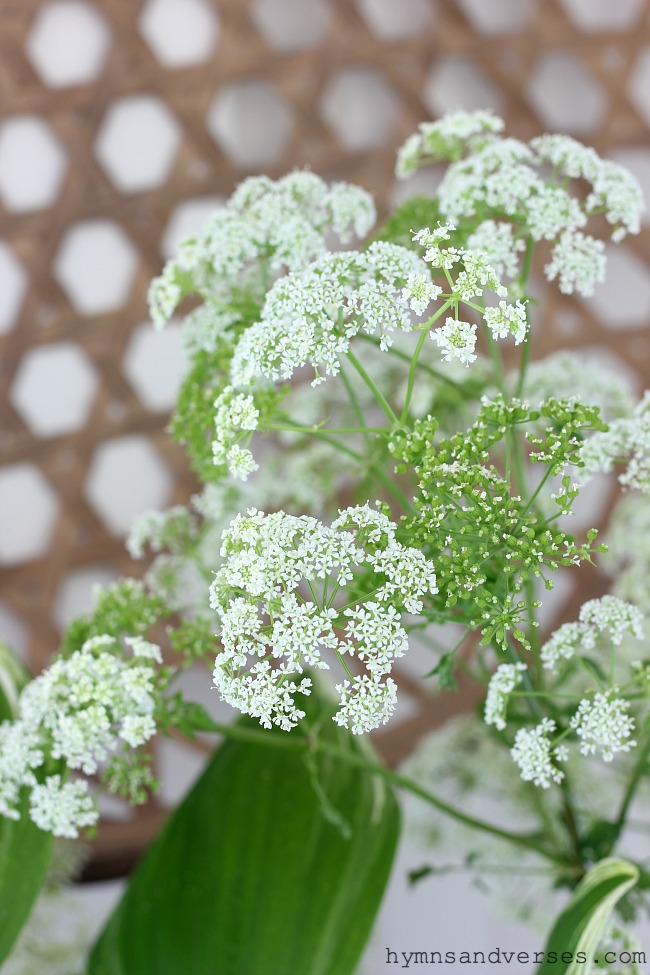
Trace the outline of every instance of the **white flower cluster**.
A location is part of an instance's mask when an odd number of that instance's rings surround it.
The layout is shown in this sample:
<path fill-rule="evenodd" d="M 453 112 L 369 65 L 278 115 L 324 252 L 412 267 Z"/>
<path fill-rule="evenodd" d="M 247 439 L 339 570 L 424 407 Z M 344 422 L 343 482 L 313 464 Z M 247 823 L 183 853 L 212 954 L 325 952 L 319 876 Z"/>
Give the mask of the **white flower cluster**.
<path fill-rule="evenodd" d="M 519 254 L 525 250 L 525 244 L 523 240 L 514 236 L 514 224 L 487 220 L 480 224 L 468 239 L 468 249 L 483 252 L 487 261 L 494 269 L 499 278 L 507 277 L 512 278 L 516 277 L 519 272 Z"/>
<path fill-rule="evenodd" d="M 582 232 L 591 215 L 603 213 L 613 228 L 612 239 L 619 242 L 628 232 L 639 233 L 643 202 L 641 189 L 635 178 L 619 164 L 600 158 L 596 152 L 566 135 L 544 135 L 527 143 L 500 136 L 504 122 L 484 112 L 454 114 L 430 127 L 424 126 L 399 150 L 397 172 L 401 178 L 430 161 L 444 158 L 451 161 L 438 191 L 442 214 L 451 221 L 487 216 L 470 239 L 470 247 L 481 246 L 495 268 L 511 277 L 516 277 L 517 253 L 523 248 L 520 237 L 526 233 L 535 241 L 547 240 L 553 244 L 551 260 L 545 269 L 548 280 L 558 279 L 561 292 L 591 295 L 595 285 L 604 279 L 605 266 L 604 243 Z M 565 184 L 572 179 L 586 180 L 592 188 L 584 201 L 568 192 Z M 502 213 L 515 222 L 515 236 L 492 218 Z M 543 169 L 553 166 L 551 177 L 547 177 Z"/>
<path fill-rule="evenodd" d="M 80 650 L 67 658 L 59 658 L 43 673 L 26 686 L 20 697 L 17 720 L 0 724 L 0 814 L 12 819 L 19 819 L 18 807 L 21 789 L 26 786 L 30 791 L 30 816 L 40 828 L 57 836 L 76 837 L 80 828 L 94 824 L 99 816 L 85 781 L 66 781 L 60 773 L 42 776 L 38 773 L 46 763 L 61 761 L 70 769 L 92 774 L 117 748 L 136 748 L 148 741 L 156 731 L 154 717 L 155 695 L 153 662 L 160 662 L 160 648 L 140 638 L 127 639 L 134 656 L 126 659 L 111 636 L 89 638 Z"/>
<path fill-rule="evenodd" d="M 447 317 L 445 324 L 431 332 L 431 337 L 441 350 L 443 361 L 450 361 L 456 359 L 467 366 L 478 358 L 475 352 L 476 344 L 476 335 L 477 325 Z"/>
<path fill-rule="evenodd" d="M 301 676 L 306 668 L 330 669 L 322 651 L 337 655 L 348 677 L 338 688 L 342 706 L 333 720 L 359 734 L 387 721 L 395 706 L 395 684 L 389 676 L 394 658 L 404 655 L 408 639 L 401 625 L 398 606 L 410 613 L 420 613 L 426 594 L 437 592 L 434 567 L 419 552 L 396 541 L 394 525 L 384 513 L 366 506 L 344 509 L 329 528 L 314 518 L 290 516 L 281 511 L 267 516 L 254 508 L 236 518 L 222 536 L 223 562 L 210 589 L 211 606 L 220 614 L 222 651 L 215 660 L 214 681 L 225 701 L 269 727 L 275 724 L 288 731 L 304 716 L 293 696 L 310 693 L 311 678 Z M 355 576 L 366 571 L 379 579 L 372 592 L 336 609 L 337 595 L 344 586 L 353 592 Z M 353 676 L 343 658 L 356 656 L 366 671 L 360 676 Z"/>
<path fill-rule="evenodd" d="M 212 444 L 213 462 L 217 465 L 226 464 L 232 476 L 240 480 L 246 480 L 249 474 L 259 468 L 248 447 L 242 447 L 239 442 L 244 435 L 250 442 L 250 435 L 258 428 L 259 412 L 256 407 L 253 396 L 236 392 L 232 386 L 227 386 L 214 402 L 216 435 Z"/>
<path fill-rule="evenodd" d="M 565 749 L 561 746 L 553 750 L 549 737 L 555 730 L 556 726 L 554 721 L 545 717 L 538 725 L 531 729 L 520 728 L 517 732 L 511 754 L 513 759 L 520 769 L 521 778 L 525 781 L 531 781 L 536 785 L 542 788 L 549 788 L 552 782 L 559 783 L 564 777 L 564 773 L 556 767 L 555 762 L 565 760 L 567 756 Z"/>
<path fill-rule="evenodd" d="M 526 372 L 524 390 L 525 397 L 533 406 L 552 396 L 559 398 L 575 398 L 584 404 L 598 406 L 604 420 L 608 422 L 617 418 L 629 416 L 633 408 L 633 402 L 626 380 L 611 369 L 602 368 L 595 362 L 589 361 L 586 369 L 585 357 L 564 350 L 552 354 L 543 359 L 530 363 Z M 514 390 L 517 380 L 513 377 L 510 381 L 510 387 Z"/>
<path fill-rule="evenodd" d="M 579 650 L 588 651 L 596 647 L 598 633 L 607 634 L 612 644 L 619 647 L 626 633 L 637 639 L 643 639 L 643 613 L 636 606 L 613 595 L 606 595 L 600 598 L 587 601 L 582 605 L 579 615 L 579 622 L 573 622 L 561 625 L 542 647 L 540 655 L 545 668 L 555 671 L 559 662 L 573 657 Z"/>
<path fill-rule="evenodd" d="M 608 547 L 608 551 L 603 557 L 603 567 L 614 580 L 613 590 L 619 597 L 630 601 L 642 609 L 646 614 L 650 614 L 650 496 L 636 494 L 626 496 L 615 508 L 604 540 Z M 630 544 L 630 538 L 634 538 L 634 545 Z"/>
<path fill-rule="evenodd" d="M 150 312 L 155 326 L 162 327 L 167 323 L 184 294 L 194 289 L 214 303 L 215 319 L 231 301 L 235 283 L 241 284 L 243 274 L 254 287 L 257 277 L 276 276 L 284 271 L 302 268 L 326 252 L 326 233 L 331 228 L 344 243 L 353 235 L 364 237 L 374 223 L 376 214 L 372 198 L 364 189 L 344 183 L 327 184 L 312 172 L 297 171 L 275 182 L 264 176 L 250 177 L 239 186 L 225 207 L 214 214 L 198 236 L 181 241 L 179 256 L 165 266 L 162 275 L 154 280 L 149 291 Z"/>
<path fill-rule="evenodd" d="M 196 520 L 188 509 L 180 504 L 163 511 L 148 511 L 136 518 L 131 527 L 126 543 L 127 550 L 133 559 L 143 559 L 147 546 L 156 554 L 164 549 L 174 552 L 183 551 L 188 541 L 196 537 L 197 529 Z"/>
<path fill-rule="evenodd" d="M 527 669 L 524 663 L 519 662 L 514 664 L 504 664 L 500 665 L 490 679 L 485 705 L 484 718 L 486 724 L 493 725 L 500 730 L 504 730 L 506 726 L 506 712 L 510 694 L 523 681 L 523 674 Z"/>
<path fill-rule="evenodd" d="M 630 706 L 628 701 L 613 697 L 611 692 L 596 694 L 593 698 L 581 701 L 578 710 L 571 720 L 571 726 L 581 740 L 580 750 L 583 755 L 595 754 L 599 750 L 604 761 L 610 762 L 616 753 L 628 751 L 637 744 L 630 737 L 634 729 L 634 721 L 627 713 Z"/>
<path fill-rule="evenodd" d="M 627 467 L 618 477 L 619 482 L 626 487 L 639 490 L 645 494 L 650 494 L 650 391 L 646 391 L 642 399 L 635 408 L 631 417 L 618 419 L 611 423 L 608 430 L 594 433 L 585 443 L 581 451 L 581 460 L 584 466 L 579 473 L 580 479 L 584 481 L 597 472 L 610 472 L 615 464 L 627 462 Z"/>
<path fill-rule="evenodd" d="M 423 228 L 414 234 L 413 240 L 425 247 L 424 260 L 434 268 L 441 269 L 447 274 L 453 270 L 457 276 L 450 286 L 457 300 L 467 303 L 482 297 L 486 287 L 503 299 L 508 293 L 495 268 L 489 261 L 488 254 L 479 249 L 468 249 L 456 247 L 446 243 L 455 229 L 453 223 L 445 223 L 434 229 Z M 468 365 L 475 360 L 476 326 L 450 317 L 442 327 L 432 332 L 431 337 L 443 351 L 443 361 L 450 361 L 455 358 Z M 502 339 L 512 334 L 517 345 L 525 339 L 527 331 L 527 318 L 525 304 L 518 300 L 514 304 L 501 300 L 497 305 L 486 308 L 483 314 L 484 321 L 495 339 Z M 505 258 L 503 245 L 497 257 L 503 262 Z M 505 235 L 500 233 L 500 242 L 505 246 Z"/>
<path fill-rule="evenodd" d="M 458 159 L 465 149 L 480 143 L 486 134 L 498 133 L 504 129 L 504 122 L 489 111 L 478 111 L 472 112 L 458 111 L 448 114 L 438 121 L 421 123 L 417 133 L 413 134 L 399 150 L 396 169 L 397 178 L 405 178 L 426 163 L 446 159 Z"/>
<path fill-rule="evenodd" d="M 426 267 L 418 256 L 405 248 L 385 242 L 375 242 L 362 252 L 353 251 L 329 254 L 312 264 L 301 273 L 291 274 L 277 281 L 268 293 L 260 320 L 247 329 L 239 341 L 233 355 L 231 378 L 234 386 L 247 386 L 260 376 L 271 380 L 288 379 L 300 367 L 311 364 L 316 372 L 314 386 L 324 380 L 321 369 L 328 375 L 336 375 L 340 368 L 340 360 L 348 351 L 351 338 L 360 332 L 379 335 L 382 349 L 391 346 L 391 333 L 415 328 L 410 308 L 422 314 L 428 304 L 441 291 L 431 284 Z"/>

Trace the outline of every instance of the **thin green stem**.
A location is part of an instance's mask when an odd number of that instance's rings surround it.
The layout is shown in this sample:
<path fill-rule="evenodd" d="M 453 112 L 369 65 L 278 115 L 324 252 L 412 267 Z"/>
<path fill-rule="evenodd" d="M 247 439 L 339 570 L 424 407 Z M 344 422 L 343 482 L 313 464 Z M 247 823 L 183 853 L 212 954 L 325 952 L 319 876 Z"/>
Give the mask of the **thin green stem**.
<path fill-rule="evenodd" d="M 616 825 L 621 832 L 625 824 L 628 812 L 638 786 L 645 771 L 648 758 L 650 754 L 650 734 L 647 734 L 645 742 L 640 752 L 631 777 L 624 794 L 616 821 Z"/>
<path fill-rule="evenodd" d="M 342 365 L 340 372 L 341 378 L 347 393 L 354 413 L 360 426 L 365 430 L 364 437 L 366 448 L 369 451 L 371 444 L 370 432 L 367 427 L 361 404 L 352 384 L 345 370 Z"/>
<path fill-rule="evenodd" d="M 338 746 L 323 742 L 318 742 L 315 747 L 320 752 L 339 758 L 347 763 L 364 769 L 372 774 L 378 775 L 398 788 L 410 792 L 440 811 L 469 827 L 498 837 L 508 842 L 533 850 L 541 856 L 556 863 L 566 865 L 565 858 L 549 850 L 528 835 L 510 832 L 490 823 L 463 813 L 421 786 L 416 782 L 377 763 L 370 762 L 359 753 L 343 750 Z"/>
<path fill-rule="evenodd" d="M 359 374 L 370 390 L 378 403 L 387 417 L 393 425 L 399 425 L 399 420 L 382 393 L 356 357 L 351 351 L 348 351 L 347 358 Z"/>

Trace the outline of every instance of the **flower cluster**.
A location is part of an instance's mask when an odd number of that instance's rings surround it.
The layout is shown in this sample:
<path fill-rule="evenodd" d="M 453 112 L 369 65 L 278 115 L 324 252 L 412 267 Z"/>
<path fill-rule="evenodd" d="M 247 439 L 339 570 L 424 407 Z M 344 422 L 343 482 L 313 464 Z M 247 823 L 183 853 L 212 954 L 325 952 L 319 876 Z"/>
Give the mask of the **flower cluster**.
<path fill-rule="evenodd" d="M 620 645 L 626 632 L 639 640 L 643 638 L 643 614 L 636 606 L 613 595 L 607 595 L 597 599 L 590 600 L 582 605 L 579 616 L 579 622 L 566 623 L 559 627 L 542 647 L 540 654 L 544 667 L 550 670 L 556 670 L 559 661 L 571 659 L 578 651 L 590 651 L 596 646 L 598 634 L 607 634 L 612 644 L 616 646 Z"/>
<path fill-rule="evenodd" d="M 260 376 L 271 380 L 288 379 L 302 366 L 311 364 L 316 374 L 313 385 L 323 382 L 325 375 L 337 375 L 341 358 L 348 352 L 351 338 L 360 332 L 379 336 L 382 348 L 389 348 L 395 331 L 410 331 L 415 327 L 411 310 L 414 305 L 420 315 L 430 301 L 441 290 L 431 285 L 426 266 L 413 252 L 394 244 L 375 242 L 362 252 L 354 251 L 328 254 L 300 273 L 291 274 L 278 280 L 268 293 L 260 319 L 243 333 L 233 355 L 231 376 L 234 386 L 247 386 Z"/>
<path fill-rule="evenodd" d="M 524 393 L 527 400 L 535 406 L 552 396 L 560 398 L 574 398 L 580 402 L 598 407 L 605 422 L 629 416 L 633 408 L 633 400 L 626 380 L 611 369 L 602 368 L 597 362 L 589 361 L 589 367 L 585 369 L 585 356 L 562 350 L 529 364 L 525 376 Z M 510 378 L 509 385 L 513 390 L 516 386 L 516 379 L 514 375 Z"/>
<path fill-rule="evenodd" d="M 64 762 L 68 769 L 94 774 L 108 757 L 119 749 L 135 749 L 147 742 L 156 732 L 154 717 L 156 695 L 154 663 L 160 661 L 160 648 L 138 637 L 126 639 L 133 655 L 127 659 L 112 636 L 97 636 L 86 641 L 80 651 L 67 658 L 60 658 L 22 691 L 16 721 L 0 724 L 0 814 L 18 820 L 21 788 L 30 789 L 30 816 L 39 827 L 58 836 L 77 837 L 79 829 L 97 822 L 98 813 L 85 781 L 81 780 L 67 781 L 60 773 L 48 774 L 53 762 Z"/>
<path fill-rule="evenodd" d="M 581 700 L 578 710 L 571 720 L 571 726 L 581 740 L 580 750 L 583 755 L 595 754 L 599 750 L 604 761 L 610 762 L 616 753 L 629 751 L 637 743 L 629 737 L 634 729 L 634 721 L 627 713 L 630 706 L 628 701 L 614 697 L 612 692 L 598 693 L 591 699 Z"/>
<path fill-rule="evenodd" d="M 471 303 L 476 299 L 482 299 L 486 288 L 503 299 L 495 306 L 487 307 L 483 313 L 483 319 L 495 339 L 502 339 L 512 334 L 517 345 L 525 339 L 528 325 L 525 304 L 518 300 L 514 304 L 503 300 L 509 294 L 487 254 L 475 244 L 471 249 L 454 246 L 450 242 L 450 235 L 456 229 L 453 224 L 448 223 L 431 230 L 426 226 L 413 235 L 413 241 L 425 247 L 424 260 L 434 268 L 444 272 L 450 288 L 450 297 L 455 302 Z M 443 361 L 458 358 L 465 364 L 475 361 L 476 326 L 449 317 L 444 326 L 431 333 L 431 337 L 443 350 Z M 502 248 L 496 257 L 502 266 L 506 259 Z M 455 281 L 452 277 L 451 271 L 455 272 Z"/>
<path fill-rule="evenodd" d="M 225 207 L 214 214 L 198 236 L 181 241 L 178 257 L 166 265 L 162 275 L 153 281 L 149 295 L 152 320 L 157 327 L 164 327 L 185 293 L 195 291 L 209 300 L 215 329 L 226 328 L 232 323 L 233 309 L 237 308 L 237 291 L 244 278 L 255 294 L 262 295 L 264 275 L 276 276 L 284 271 L 302 268 L 326 252 L 326 232 L 331 228 L 342 241 L 347 242 L 353 234 L 363 238 L 374 223 L 375 211 L 371 196 L 361 188 L 343 182 L 329 186 L 312 172 L 293 173 L 275 182 L 264 176 L 250 177 L 240 185 Z"/>
<path fill-rule="evenodd" d="M 604 213 L 613 228 L 612 239 L 619 242 L 627 233 L 639 233 L 643 203 L 641 189 L 632 175 L 614 162 L 601 159 L 595 151 L 564 135 L 544 135 L 526 143 L 501 136 L 503 121 L 485 111 L 471 113 L 459 112 L 431 125 L 425 125 L 407 141 L 398 154 L 397 175 L 403 178 L 428 162 L 447 159 L 450 163 L 438 191 L 441 211 L 450 221 L 471 220 L 476 224 L 469 246 L 482 248 L 493 265 L 512 278 L 518 275 L 517 253 L 524 248 L 521 239 L 525 234 L 531 241 L 548 241 L 553 245 L 551 259 L 545 269 L 548 280 L 558 279 L 561 292 L 591 295 L 595 285 L 605 279 L 604 243 L 582 232 L 592 214 Z M 572 179 L 586 180 L 592 188 L 584 201 L 568 192 L 567 183 Z M 550 178 L 544 171 L 550 164 L 553 168 Z M 499 216 L 508 217 L 507 223 L 498 221 Z M 506 228 L 514 223 L 515 234 Z"/>
<path fill-rule="evenodd" d="M 525 781 L 530 781 L 542 788 L 549 788 L 552 782 L 559 783 L 564 777 L 564 773 L 557 767 L 556 762 L 565 760 L 567 756 L 565 749 L 561 746 L 554 749 L 549 735 L 553 734 L 556 728 L 555 721 L 545 717 L 538 725 L 531 729 L 520 728 L 516 734 L 514 744 L 511 750 L 511 756 L 520 769 L 521 778 Z"/>
<path fill-rule="evenodd" d="M 407 648 L 406 634 L 401 625 L 399 607 L 410 613 L 420 613 L 425 596 L 436 592 L 435 570 L 420 552 L 397 542 L 393 523 L 383 511 L 363 506 L 343 510 L 330 527 L 308 516 L 295 517 L 281 512 L 268 515 L 255 509 L 237 517 L 223 534 L 223 562 L 211 587 L 211 604 L 221 618 L 222 651 L 215 661 L 214 681 L 227 703 L 259 719 L 264 726 L 278 725 L 288 731 L 304 716 L 295 701 L 295 694 L 309 694 L 312 679 L 301 676 L 306 668 L 330 669 L 323 652 L 338 657 L 348 678 L 337 687 L 342 701 L 334 720 L 360 734 L 386 721 L 395 707 L 395 685 L 388 676 L 394 659 L 403 655 Z M 344 658 L 357 657 L 366 672 L 354 677 Z M 337 597 L 343 588 L 358 595 L 342 605 Z"/>
<path fill-rule="evenodd" d="M 646 391 L 642 399 L 633 410 L 632 416 L 613 421 L 607 430 L 596 433 L 584 444 L 581 454 L 583 464 L 582 479 L 585 480 L 597 472 L 610 472 L 616 464 L 623 464 L 627 462 L 627 467 L 619 476 L 618 481 L 626 487 L 638 490 L 646 494 L 650 494 L 650 391 Z"/>
<path fill-rule="evenodd" d="M 525 664 L 520 662 L 513 664 L 501 664 L 490 679 L 485 705 L 484 718 L 486 724 L 493 725 L 500 730 L 504 730 L 506 726 L 505 716 L 510 694 L 522 681 L 523 675 L 527 668 Z"/>

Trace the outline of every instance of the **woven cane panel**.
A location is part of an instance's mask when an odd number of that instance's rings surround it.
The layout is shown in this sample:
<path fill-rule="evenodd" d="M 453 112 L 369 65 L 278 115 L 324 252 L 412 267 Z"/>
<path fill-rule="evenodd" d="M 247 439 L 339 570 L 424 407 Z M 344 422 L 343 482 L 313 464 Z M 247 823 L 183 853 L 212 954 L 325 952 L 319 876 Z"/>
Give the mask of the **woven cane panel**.
<path fill-rule="evenodd" d="M 132 517 L 143 509 L 186 501 L 194 486 L 182 454 L 164 432 L 182 364 L 178 328 L 158 336 L 147 328 L 146 287 L 181 235 L 195 229 L 243 176 L 264 170 L 274 177 L 305 164 L 327 178 L 357 181 L 376 194 L 381 212 L 410 193 L 433 188 L 440 175 L 434 168 L 398 186 L 392 176 L 396 148 L 421 120 L 455 108 L 492 107 L 505 116 L 510 133 L 524 139 L 549 129 L 568 132 L 632 168 L 650 194 L 650 4 L 643 0 L 224 0 L 0 0 L 0 362 L 2 395 L 0 445 L 0 629 L 36 671 L 48 662 L 66 620 L 89 606 L 91 586 L 136 571 L 123 550 L 123 535 Z M 535 357 L 566 344 L 619 365 L 638 393 L 650 382 L 650 234 L 646 229 L 612 254 L 607 290 L 588 302 L 565 296 L 537 281 L 544 308 L 535 333 Z M 407 752 L 417 734 L 459 706 L 452 694 L 436 707 L 417 681 L 424 661 L 416 652 L 401 673 L 403 712 L 379 739 L 390 761 Z M 598 517 L 613 501 L 608 482 L 585 503 L 582 518 Z M 583 596 L 568 583 L 557 590 L 556 609 L 571 613 Z M 110 830 L 103 835 L 106 851 L 125 840 Z M 137 821 L 145 833 L 158 819 L 155 811 Z M 605 591 L 606 581 L 592 572 L 591 591 Z M 205 676 L 190 675 L 198 694 L 205 693 Z M 160 762 L 174 762 L 170 744 Z M 200 760 L 185 765 L 194 775 Z"/>

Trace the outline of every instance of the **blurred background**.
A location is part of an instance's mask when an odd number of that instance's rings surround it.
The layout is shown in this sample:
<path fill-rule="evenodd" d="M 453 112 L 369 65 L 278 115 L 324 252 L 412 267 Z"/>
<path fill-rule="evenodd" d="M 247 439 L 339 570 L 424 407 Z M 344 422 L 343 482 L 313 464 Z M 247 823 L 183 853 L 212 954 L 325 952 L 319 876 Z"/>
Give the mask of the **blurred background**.
<path fill-rule="evenodd" d="M 37 672 L 57 648 L 60 631 L 73 616 L 89 607 L 93 585 L 139 570 L 123 551 L 123 536 L 137 513 L 187 500 L 195 486 L 182 453 L 164 432 L 184 363 L 178 325 L 156 334 L 147 323 L 146 287 L 184 234 L 194 231 L 245 175 L 264 171 L 273 177 L 305 165 L 324 177 L 358 182 L 375 194 L 381 216 L 410 194 L 434 190 L 441 173 L 434 167 L 399 185 L 393 175 L 396 149 L 421 121 L 457 108 L 491 108 L 506 119 L 509 134 L 526 139 L 547 130 L 570 133 L 635 172 L 650 198 L 650 2 L 644 0 L 175 0 L 0 0 L 0 632 Z M 537 358 L 562 345 L 583 350 L 586 363 L 603 360 L 621 372 L 638 395 L 650 382 L 650 233 L 645 230 L 610 252 L 607 287 L 588 300 L 564 296 L 538 279 L 533 287 L 545 297 L 533 352 Z M 400 673 L 402 708 L 398 724 L 383 736 L 382 752 L 392 761 L 402 757 L 423 729 L 443 720 L 455 702 L 431 708 L 431 697 L 414 679 L 423 671 L 417 658 Z M 203 754 L 166 741 L 159 755 L 162 776 L 174 773 L 161 805 L 173 804 L 200 767 Z M 102 834 L 103 856 L 117 863 L 129 842 L 136 848 L 160 820 L 155 810 Z M 602 480 L 584 504 L 579 519 L 600 518 L 612 502 L 612 484 Z M 558 598 L 569 617 L 585 596 L 564 584 Z M 201 675 L 187 677 L 214 707 Z M 383 971 L 380 946 L 367 971 Z M 106 810 L 118 821 L 129 817 L 123 809 Z M 405 899 L 397 892 L 390 911 Z"/>

